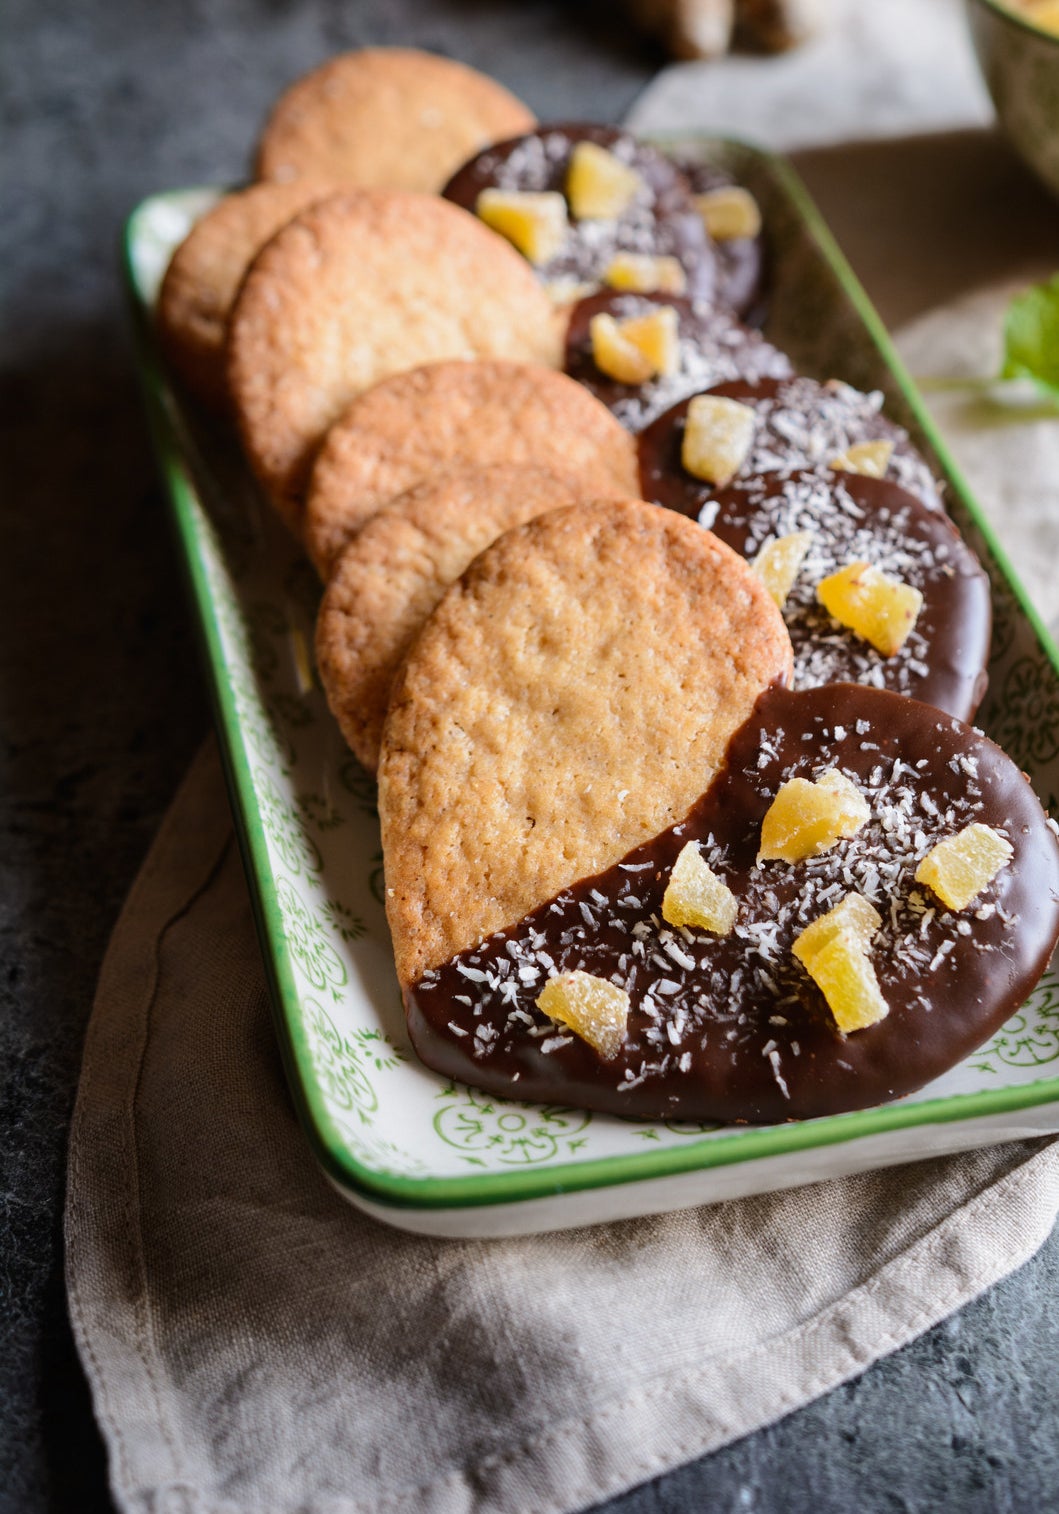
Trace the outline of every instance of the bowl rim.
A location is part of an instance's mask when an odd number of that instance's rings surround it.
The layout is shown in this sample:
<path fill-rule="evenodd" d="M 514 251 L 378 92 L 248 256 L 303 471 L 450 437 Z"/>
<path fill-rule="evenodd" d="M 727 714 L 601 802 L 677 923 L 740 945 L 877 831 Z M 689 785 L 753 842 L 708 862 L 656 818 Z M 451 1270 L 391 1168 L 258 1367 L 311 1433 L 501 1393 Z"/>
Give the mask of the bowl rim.
<path fill-rule="evenodd" d="M 1059 47 L 1059 35 L 1033 23 L 1028 17 L 1028 13 L 1024 13 L 1006 0 L 969 0 L 969 4 L 975 4 L 989 11 L 999 19 L 1046 42 Z"/>

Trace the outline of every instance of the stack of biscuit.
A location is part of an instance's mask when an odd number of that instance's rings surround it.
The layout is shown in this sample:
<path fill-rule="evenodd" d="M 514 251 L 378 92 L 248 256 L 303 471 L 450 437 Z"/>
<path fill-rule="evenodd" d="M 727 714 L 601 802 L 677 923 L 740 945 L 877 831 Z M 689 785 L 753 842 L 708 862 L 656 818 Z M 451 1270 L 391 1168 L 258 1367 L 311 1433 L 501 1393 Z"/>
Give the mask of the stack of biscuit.
<path fill-rule="evenodd" d="M 767 304 L 766 228 L 751 194 L 713 171 L 680 164 L 612 127 L 542 126 L 502 87 L 458 63 L 399 48 L 341 56 L 293 85 L 274 108 L 257 150 L 258 184 L 220 200 L 175 252 L 158 300 L 158 335 L 174 372 L 198 401 L 231 417 L 254 475 L 325 583 L 315 642 L 320 679 L 347 743 L 379 783 L 388 913 L 413 1042 L 428 1065 L 481 1088 L 649 1117 L 777 1119 L 858 1107 L 917 1087 L 990 1035 L 1043 969 L 1059 931 L 1059 853 L 1029 786 L 1005 756 L 967 725 L 984 690 L 990 626 L 988 580 L 942 509 L 940 485 L 874 396 L 804 378 L 755 328 Z M 998 971 L 1007 925 L 1018 914 L 1017 971 Z M 970 1007 L 955 1016 L 934 1011 L 948 993 Z"/>

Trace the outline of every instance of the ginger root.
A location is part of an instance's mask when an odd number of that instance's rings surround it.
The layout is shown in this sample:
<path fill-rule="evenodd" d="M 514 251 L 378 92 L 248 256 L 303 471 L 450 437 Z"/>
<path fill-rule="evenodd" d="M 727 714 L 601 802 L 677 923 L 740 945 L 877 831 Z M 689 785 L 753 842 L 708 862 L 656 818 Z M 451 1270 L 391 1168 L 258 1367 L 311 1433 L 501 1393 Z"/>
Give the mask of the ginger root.
<path fill-rule="evenodd" d="M 633 19 L 646 30 L 656 35 L 669 52 L 682 59 L 711 58 L 727 53 L 736 38 L 768 51 L 782 51 L 801 44 L 817 33 L 824 24 L 830 0 L 627 0 Z"/>

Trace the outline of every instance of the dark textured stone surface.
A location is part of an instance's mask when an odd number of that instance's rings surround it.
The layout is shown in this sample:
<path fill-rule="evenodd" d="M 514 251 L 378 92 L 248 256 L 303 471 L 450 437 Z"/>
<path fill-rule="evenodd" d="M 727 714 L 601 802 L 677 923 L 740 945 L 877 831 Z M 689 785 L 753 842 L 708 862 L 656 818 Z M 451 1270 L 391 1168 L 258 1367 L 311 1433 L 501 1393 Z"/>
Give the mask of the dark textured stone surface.
<path fill-rule="evenodd" d="M 309 0 L 297 6 L 278 0 L 80 0 L 7 0 L 2 53 L 4 215 L 0 219 L 4 295 L 2 427 L 5 459 L 0 574 L 5 615 L 0 730 L 0 1206 L 0 1511 L 90 1514 L 109 1509 L 103 1456 L 65 1318 L 60 1230 L 65 1138 L 85 1020 L 108 931 L 169 798 L 208 724 L 206 702 L 130 367 L 115 254 L 121 220 L 139 196 L 167 185 L 239 178 L 258 122 L 280 85 L 333 50 L 365 42 L 407 41 L 454 53 L 504 79 L 543 115 L 618 118 L 659 62 L 650 51 L 608 40 L 608 6 L 490 0 Z M 1059 1509 L 1059 1390 L 1053 1368 L 1059 1336 L 1047 1302 L 1059 1275 L 1059 1246 L 1054 1241 L 1028 1266 L 970 1309 L 850 1385 L 772 1428 L 612 1503 L 615 1514 L 805 1510 L 818 1514 Z"/>

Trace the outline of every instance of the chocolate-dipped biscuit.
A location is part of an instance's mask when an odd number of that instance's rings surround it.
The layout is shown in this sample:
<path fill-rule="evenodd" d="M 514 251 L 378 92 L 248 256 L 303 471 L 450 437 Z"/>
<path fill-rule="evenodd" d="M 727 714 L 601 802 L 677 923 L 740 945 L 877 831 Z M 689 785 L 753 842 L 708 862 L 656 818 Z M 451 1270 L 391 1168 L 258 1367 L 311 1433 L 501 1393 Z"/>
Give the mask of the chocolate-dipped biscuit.
<path fill-rule="evenodd" d="M 805 473 L 763 475 L 719 491 L 704 505 L 699 521 L 752 562 L 768 542 L 804 531 L 810 535 L 807 551 L 782 608 L 795 653 L 795 688 L 811 688 L 838 681 L 862 683 L 912 696 L 966 721 L 971 719 L 985 694 L 991 625 L 990 583 L 978 560 L 947 517 L 891 481 L 845 472 Z M 922 593 L 923 602 L 911 631 L 900 649 L 888 657 L 833 619 L 816 595 L 819 582 L 852 562 L 865 562 Z"/>
<path fill-rule="evenodd" d="M 679 400 L 719 383 L 736 379 L 786 378 L 794 372 L 787 356 L 726 311 L 687 298 L 657 293 L 637 294 L 602 291 L 579 301 L 572 309 L 566 336 L 565 371 L 592 391 L 630 431 L 638 432 Z M 594 316 L 607 313 L 620 321 L 666 306 L 676 309 L 678 322 L 679 364 L 673 373 L 660 375 L 640 385 L 625 384 L 603 372 L 594 361 L 590 327 Z"/>
<path fill-rule="evenodd" d="M 852 684 L 811 691 L 768 690 L 730 743 L 725 765 L 685 820 L 466 951 L 421 975 L 404 993 L 413 1042 L 423 1061 L 446 1076 L 504 1096 L 604 1110 L 635 1118 L 771 1122 L 833 1114 L 901 1097 L 940 1076 L 995 1033 L 1024 1000 L 1044 969 L 1059 935 L 1059 855 L 1054 828 L 1018 767 L 981 733 L 919 702 Z M 876 1023 L 843 1037 L 822 994 L 790 949 L 803 930 L 851 892 L 870 902 L 881 917 L 869 954 L 888 1013 Z M 781 785 L 796 777 L 812 779 L 835 768 L 858 788 L 871 813 L 857 834 L 801 862 L 758 861 L 763 820 Z M 578 969 L 622 987 L 631 1001 L 624 1038 L 610 1059 L 536 1007 L 546 981 Z M 935 844 L 976 823 L 994 827 L 1010 846 L 1010 858 L 964 910 L 952 911 L 914 875 Z M 737 899 L 736 923 L 728 935 L 665 924 L 661 902 L 675 860 L 690 840 Z"/>
<path fill-rule="evenodd" d="M 474 213 L 482 190 L 493 189 L 522 192 L 565 191 L 571 155 L 579 142 L 590 142 L 608 151 L 641 176 L 641 187 L 630 205 L 617 219 L 571 219 L 565 242 L 559 252 L 536 268 L 546 284 L 598 286 L 616 252 L 676 257 L 684 268 L 689 296 L 710 301 L 716 297 L 717 264 L 714 249 L 691 199 L 688 182 L 682 172 L 660 152 L 617 128 L 585 124 L 558 124 L 492 145 L 471 159 L 453 175 L 443 192 L 446 198 Z"/>
<path fill-rule="evenodd" d="M 885 475 L 923 500 L 931 508 L 942 509 L 939 486 L 905 431 L 881 413 L 882 395 L 878 392 L 864 393 L 834 379 L 823 384 L 801 375 L 791 378 L 728 382 L 714 386 L 708 393 L 736 401 L 755 410 L 756 424 L 753 438 L 736 479 L 765 474 L 828 469 L 831 461 L 852 446 L 875 439 L 894 443 Z M 681 462 L 681 448 L 689 400 L 683 400 L 644 429 L 639 442 L 641 481 L 644 498 L 697 518 L 714 488 L 686 471 Z"/>

